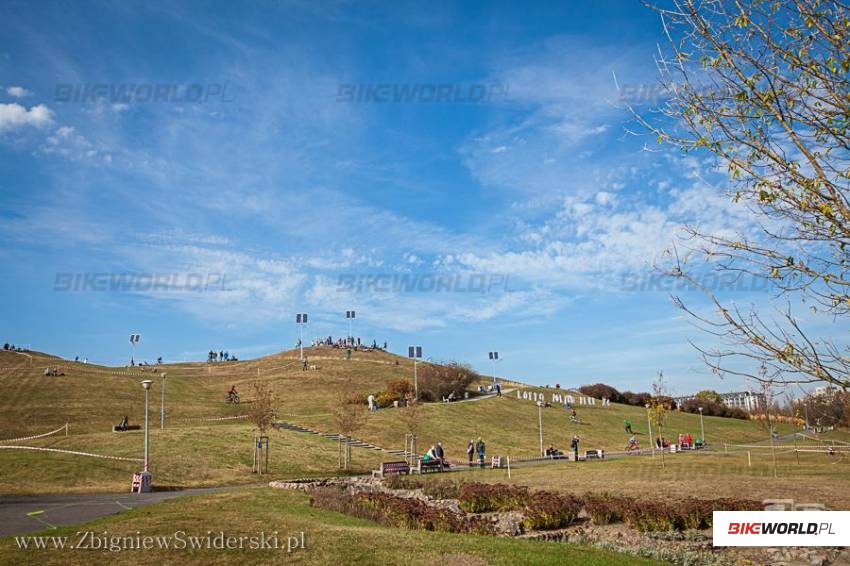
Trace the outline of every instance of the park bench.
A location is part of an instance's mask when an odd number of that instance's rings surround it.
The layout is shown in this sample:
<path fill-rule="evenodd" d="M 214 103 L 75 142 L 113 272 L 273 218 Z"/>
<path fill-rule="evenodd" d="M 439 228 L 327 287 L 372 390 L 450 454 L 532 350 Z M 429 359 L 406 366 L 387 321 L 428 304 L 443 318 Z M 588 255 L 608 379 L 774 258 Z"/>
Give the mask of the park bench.
<path fill-rule="evenodd" d="M 141 430 L 141 425 L 129 425 L 125 427 L 121 427 L 118 425 L 114 425 L 112 429 L 114 433 L 115 432 L 121 432 L 135 430 Z"/>
<path fill-rule="evenodd" d="M 600 449 L 596 450 L 585 450 L 585 460 L 594 459 L 604 459 L 604 450 Z"/>
<path fill-rule="evenodd" d="M 438 460 L 419 460 L 418 465 L 416 471 L 421 474 L 431 472 L 442 472 L 449 469 L 449 464 L 446 462 L 442 462 Z"/>
<path fill-rule="evenodd" d="M 409 474 L 411 470 L 409 464 L 404 461 L 395 461 L 391 462 L 384 462 L 380 464 L 380 469 L 371 471 L 373 476 L 383 477 L 388 474 Z"/>

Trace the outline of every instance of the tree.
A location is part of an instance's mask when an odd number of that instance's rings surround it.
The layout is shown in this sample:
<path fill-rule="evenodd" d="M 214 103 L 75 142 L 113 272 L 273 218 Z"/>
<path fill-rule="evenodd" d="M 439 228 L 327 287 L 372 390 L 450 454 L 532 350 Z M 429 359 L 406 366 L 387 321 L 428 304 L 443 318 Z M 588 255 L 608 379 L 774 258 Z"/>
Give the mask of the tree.
<path fill-rule="evenodd" d="M 648 409 L 650 422 L 655 427 L 658 438 L 663 439 L 663 431 L 669 406 L 669 397 L 666 393 L 663 381 L 663 372 L 659 371 L 656 381 L 653 384 L 653 396 L 649 401 L 649 407 Z M 662 467 L 665 467 L 665 458 L 662 444 L 661 457 Z"/>
<path fill-rule="evenodd" d="M 249 406 L 249 418 L 261 435 L 264 435 L 274 422 L 276 414 L 276 399 L 268 384 L 260 382 L 253 383 L 254 395 L 254 400 Z"/>
<path fill-rule="evenodd" d="M 735 203 L 747 206 L 756 229 L 743 233 L 710 233 L 697 226 L 688 227 L 681 244 L 674 247 L 669 272 L 699 288 L 693 258 L 709 259 L 713 266 L 736 277 L 768 278 L 782 304 L 775 316 L 767 316 L 756 307 L 725 306 L 712 291 L 704 289 L 713 304 L 714 314 L 707 315 L 674 296 L 674 301 L 706 331 L 720 339 L 720 347 L 698 348 L 705 362 L 718 374 L 727 373 L 774 384 L 826 382 L 844 389 L 850 387 L 848 347 L 812 330 L 823 321 L 838 323 L 850 313 L 850 208 L 847 195 L 850 178 L 850 33 L 850 9 L 845 3 L 826 0 L 761 1 L 701 0 L 671 0 L 667 7 L 652 6 L 660 14 L 668 41 L 658 65 L 662 87 L 670 96 L 657 119 L 634 115 L 660 142 L 689 151 L 707 152 L 729 175 L 729 197 Z M 763 366 L 769 371 L 759 374 L 745 368 Z M 799 311 L 805 307 L 813 311 L 804 321 Z"/>
<path fill-rule="evenodd" d="M 698 399 L 709 401 L 716 404 L 723 404 L 723 400 L 721 396 L 717 392 L 713 390 L 703 390 L 695 394 L 695 397 Z"/>
<path fill-rule="evenodd" d="M 337 389 L 335 401 L 333 408 L 333 422 L 339 435 L 341 453 L 340 458 L 340 467 L 347 470 L 350 464 L 351 454 L 350 442 L 352 435 L 364 425 L 367 417 L 367 413 L 361 400 L 362 396 L 355 392 L 350 376 L 343 385 Z"/>
<path fill-rule="evenodd" d="M 254 463 L 258 472 L 263 473 L 264 465 L 262 454 L 262 446 L 264 441 L 266 447 L 265 472 L 268 472 L 267 466 L 268 462 L 268 438 L 266 435 L 267 430 L 272 426 L 276 418 L 276 399 L 268 384 L 263 382 L 256 382 L 253 384 L 254 394 L 254 399 L 249 408 L 249 418 L 256 428 L 259 433 L 259 437 L 253 439 L 254 449 Z"/>
<path fill-rule="evenodd" d="M 406 437 L 406 451 L 407 449 L 407 438 L 410 438 L 410 450 L 414 458 L 416 455 L 416 439 L 423 420 L 423 413 L 420 404 L 415 399 L 411 399 L 406 406 L 401 407 L 398 412 L 398 416 L 401 421 L 407 436 Z"/>

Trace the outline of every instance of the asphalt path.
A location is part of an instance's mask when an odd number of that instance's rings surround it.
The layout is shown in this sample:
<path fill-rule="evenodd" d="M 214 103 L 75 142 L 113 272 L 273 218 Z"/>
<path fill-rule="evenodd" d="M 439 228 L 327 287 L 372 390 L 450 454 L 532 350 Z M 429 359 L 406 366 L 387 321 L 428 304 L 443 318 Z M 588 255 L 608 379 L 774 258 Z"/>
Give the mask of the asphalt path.
<path fill-rule="evenodd" d="M 175 498 L 257 486 L 236 486 L 232 487 L 199 488 L 145 493 L 93 494 L 15 496 L 0 496 L 0 536 L 17 535 L 52 529 L 61 526 L 73 525 L 147 505 Z"/>

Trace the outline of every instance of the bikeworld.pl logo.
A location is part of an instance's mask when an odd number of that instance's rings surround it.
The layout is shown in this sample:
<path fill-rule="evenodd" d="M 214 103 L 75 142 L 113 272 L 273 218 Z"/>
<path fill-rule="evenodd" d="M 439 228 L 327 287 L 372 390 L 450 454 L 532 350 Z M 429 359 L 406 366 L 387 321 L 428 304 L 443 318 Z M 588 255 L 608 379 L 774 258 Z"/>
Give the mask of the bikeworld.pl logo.
<path fill-rule="evenodd" d="M 803 523 L 789 522 L 747 523 L 731 522 L 727 534 L 732 535 L 771 535 L 775 534 L 784 535 L 816 535 L 822 533 L 831 534 L 835 534 L 832 523 Z"/>
<path fill-rule="evenodd" d="M 850 530 L 850 511 L 826 511 L 820 510 L 772 511 L 714 511 L 713 516 L 713 546 L 846 546 Z"/>

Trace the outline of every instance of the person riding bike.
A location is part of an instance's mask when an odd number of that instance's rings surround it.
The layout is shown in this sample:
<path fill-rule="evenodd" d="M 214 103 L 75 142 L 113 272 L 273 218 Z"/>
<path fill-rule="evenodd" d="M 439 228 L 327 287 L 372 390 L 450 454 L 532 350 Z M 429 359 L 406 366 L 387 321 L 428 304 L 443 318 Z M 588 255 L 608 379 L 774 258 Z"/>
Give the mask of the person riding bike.
<path fill-rule="evenodd" d="M 227 397 L 228 402 L 233 403 L 238 403 L 239 401 L 239 396 L 235 386 L 233 384 L 228 392 Z"/>
<path fill-rule="evenodd" d="M 632 435 L 629 439 L 629 443 L 627 449 L 629 451 L 638 449 L 638 441 L 635 435 Z"/>

